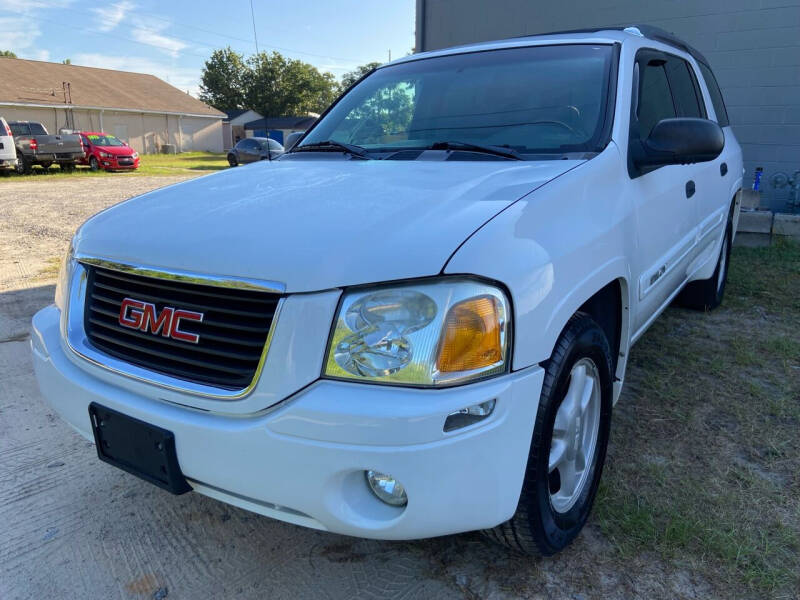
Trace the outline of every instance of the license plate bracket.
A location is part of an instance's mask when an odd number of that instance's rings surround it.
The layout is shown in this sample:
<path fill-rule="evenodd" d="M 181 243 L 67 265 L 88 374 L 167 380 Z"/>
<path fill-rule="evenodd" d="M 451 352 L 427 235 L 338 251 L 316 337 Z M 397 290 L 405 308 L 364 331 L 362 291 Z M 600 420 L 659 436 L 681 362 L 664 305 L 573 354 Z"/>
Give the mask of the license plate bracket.
<path fill-rule="evenodd" d="M 174 436 L 172 432 L 93 402 L 89 406 L 89 414 L 99 459 L 151 483 L 176 495 L 182 494 L 192 489 L 186 480 L 178 463 Z"/>

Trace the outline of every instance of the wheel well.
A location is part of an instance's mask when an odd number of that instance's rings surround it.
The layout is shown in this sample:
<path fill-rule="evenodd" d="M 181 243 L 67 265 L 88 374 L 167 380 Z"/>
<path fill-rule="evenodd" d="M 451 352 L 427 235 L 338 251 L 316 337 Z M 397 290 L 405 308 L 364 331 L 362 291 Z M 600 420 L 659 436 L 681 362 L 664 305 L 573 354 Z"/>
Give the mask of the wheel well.
<path fill-rule="evenodd" d="M 585 302 L 578 310 L 591 316 L 603 330 L 609 342 L 613 360 L 612 373 L 616 373 L 617 364 L 619 357 L 622 325 L 622 311 L 623 307 L 621 287 L 619 281 L 613 281 L 605 286 Z"/>

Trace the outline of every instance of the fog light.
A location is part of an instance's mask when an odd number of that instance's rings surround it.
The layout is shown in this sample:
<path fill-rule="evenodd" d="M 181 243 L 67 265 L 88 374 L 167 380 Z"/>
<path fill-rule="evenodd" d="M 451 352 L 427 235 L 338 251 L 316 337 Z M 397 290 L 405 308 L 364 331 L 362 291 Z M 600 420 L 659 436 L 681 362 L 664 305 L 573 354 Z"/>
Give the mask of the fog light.
<path fill-rule="evenodd" d="M 446 419 L 443 430 L 446 432 L 465 427 L 481 421 L 491 415 L 497 401 L 493 399 L 479 404 L 476 404 L 452 413 Z"/>
<path fill-rule="evenodd" d="M 365 474 L 368 485 L 376 496 L 382 501 L 393 506 L 405 506 L 407 503 L 407 496 L 403 486 L 397 480 L 386 474 L 371 470 L 366 470 Z"/>

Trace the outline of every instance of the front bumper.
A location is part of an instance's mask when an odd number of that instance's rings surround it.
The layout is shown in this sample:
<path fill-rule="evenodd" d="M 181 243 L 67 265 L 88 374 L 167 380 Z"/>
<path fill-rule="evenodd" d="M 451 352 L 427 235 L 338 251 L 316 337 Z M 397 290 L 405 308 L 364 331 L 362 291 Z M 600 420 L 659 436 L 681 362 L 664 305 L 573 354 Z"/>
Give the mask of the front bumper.
<path fill-rule="evenodd" d="M 486 381 L 449 389 L 416 389 L 319 380 L 268 409 L 248 415 L 224 414 L 187 408 L 172 393 L 166 401 L 163 389 L 109 373 L 65 348 L 59 329 L 60 311 L 53 305 L 37 313 L 33 321 L 32 345 L 35 371 L 43 396 L 63 418 L 88 439 L 93 440 L 87 406 L 94 401 L 174 432 L 179 465 L 195 491 L 273 518 L 343 534 L 380 539 L 415 539 L 491 527 L 510 518 L 517 506 L 544 374 L 538 366 Z M 408 505 L 402 509 L 381 503 L 368 489 L 363 473 L 368 468 L 391 474 L 406 487 Z M 478 424 L 448 433 L 442 431 L 445 417 L 453 411 L 492 399 L 497 400 L 493 414 Z"/>
<path fill-rule="evenodd" d="M 112 157 L 110 158 L 98 158 L 101 168 L 108 170 L 136 170 L 139 166 L 139 158 L 126 160 L 122 158 L 122 162 L 118 157 Z"/>

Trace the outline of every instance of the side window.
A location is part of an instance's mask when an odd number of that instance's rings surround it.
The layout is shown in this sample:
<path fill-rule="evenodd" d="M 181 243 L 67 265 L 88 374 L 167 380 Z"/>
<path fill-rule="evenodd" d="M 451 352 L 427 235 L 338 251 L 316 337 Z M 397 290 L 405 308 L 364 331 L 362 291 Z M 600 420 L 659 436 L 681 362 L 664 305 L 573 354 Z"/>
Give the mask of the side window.
<path fill-rule="evenodd" d="M 690 117 L 705 118 L 704 104 L 698 94 L 694 78 L 688 63 L 682 59 L 675 57 L 670 57 L 665 66 L 669 78 L 669 82 L 675 104 L 678 117 Z"/>
<path fill-rule="evenodd" d="M 646 140 L 652 129 L 657 122 L 663 119 L 676 117 L 676 114 L 664 65 L 664 61 L 651 61 L 641 69 L 640 93 L 637 108 L 638 125 L 640 139 Z"/>
<path fill-rule="evenodd" d="M 716 80 L 710 68 L 700 61 L 699 66 L 710 95 L 716 116 L 717 121 L 720 127 L 725 127 L 729 125 L 729 120 L 723 98 Z"/>
<path fill-rule="evenodd" d="M 14 136 L 18 137 L 21 136 L 26 136 L 30 134 L 30 130 L 27 124 L 11 124 L 10 127 Z"/>

